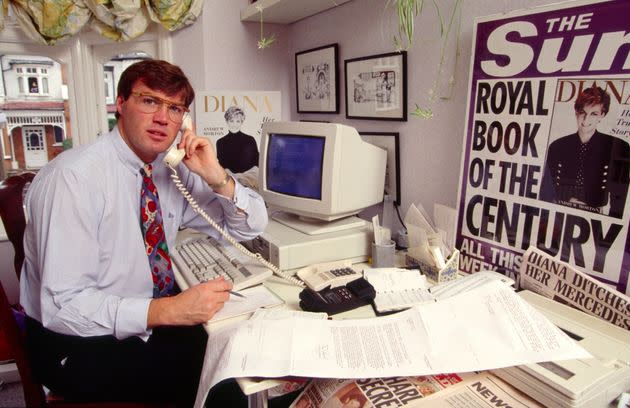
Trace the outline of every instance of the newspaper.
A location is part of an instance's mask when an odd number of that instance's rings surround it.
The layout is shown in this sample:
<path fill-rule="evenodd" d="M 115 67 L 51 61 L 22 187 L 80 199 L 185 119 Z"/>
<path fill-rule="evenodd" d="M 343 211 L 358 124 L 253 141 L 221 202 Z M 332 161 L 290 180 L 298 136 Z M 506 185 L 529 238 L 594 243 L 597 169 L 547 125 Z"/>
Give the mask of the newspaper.
<path fill-rule="evenodd" d="M 555 259 L 544 252 L 534 247 L 530 247 L 526 252 L 520 268 L 520 287 L 535 292 L 559 302 L 567 304 L 585 312 L 630 331 L 630 298 L 622 293 L 610 288 L 572 267 L 566 263 Z"/>
<path fill-rule="evenodd" d="M 610 42 L 614 36 L 627 34 L 630 1 L 575 0 L 478 18 L 474 25 L 465 133 L 460 176 L 457 247 L 460 251 L 460 270 L 469 273 L 485 270 L 496 270 L 516 279 L 524 253 L 530 245 L 536 246 L 580 271 L 614 285 L 618 291 L 630 296 L 630 202 L 629 193 L 630 110 L 628 104 L 630 72 L 627 65 L 628 49 L 620 50 Z M 599 113 L 596 121 L 580 121 L 586 112 L 582 107 Z M 601 103 L 588 103 L 595 94 Z"/>
<path fill-rule="evenodd" d="M 424 408 L 441 408 L 450 407 L 454 408 L 511 407 L 543 408 L 543 406 L 490 373 L 484 372 L 467 379 L 447 389 L 423 399 L 420 404 L 413 404 L 409 407 L 417 406 Z"/>
<path fill-rule="evenodd" d="M 417 400 L 437 392 L 454 384 L 460 383 L 463 379 L 472 376 L 472 374 L 440 374 L 440 375 L 358 379 L 315 379 L 309 383 L 300 395 L 289 408 L 313 408 L 317 407 L 326 408 L 353 406 L 359 406 L 363 408 L 390 407 L 396 407 L 407 406 Z"/>
<path fill-rule="evenodd" d="M 592 357 L 583 348 L 518 296 L 505 283 L 495 280 L 460 294 L 435 302 L 422 304 L 408 310 L 384 317 L 344 320 L 326 320 L 297 317 L 282 319 L 257 319 L 245 321 L 212 331 L 208 341 L 195 406 L 202 407 L 210 387 L 227 378 L 250 377 L 264 377 L 275 378 L 287 376 L 341 378 L 363 378 L 429 375 L 451 372 L 469 372 L 537 362 Z"/>

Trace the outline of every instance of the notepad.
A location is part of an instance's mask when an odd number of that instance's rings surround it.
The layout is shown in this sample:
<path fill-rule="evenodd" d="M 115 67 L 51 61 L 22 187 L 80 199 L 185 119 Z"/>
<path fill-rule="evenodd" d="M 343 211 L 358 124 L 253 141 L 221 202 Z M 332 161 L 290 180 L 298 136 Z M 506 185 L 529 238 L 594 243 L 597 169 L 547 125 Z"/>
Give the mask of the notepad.
<path fill-rule="evenodd" d="M 275 307 L 285 302 L 264 285 L 257 285 L 255 286 L 241 290 L 240 293 L 246 296 L 244 299 L 231 296 L 229 300 L 225 303 L 223 308 L 218 311 L 210 321 L 211 323 L 239 316 L 249 317 L 259 308 Z"/>
<path fill-rule="evenodd" d="M 374 287 L 376 294 L 373 303 L 375 309 L 378 313 L 396 311 L 406 309 L 418 304 L 435 301 L 434 297 L 429 291 L 426 276 L 420 274 L 418 270 L 411 270 L 395 268 L 373 268 L 364 270 L 364 278 Z"/>

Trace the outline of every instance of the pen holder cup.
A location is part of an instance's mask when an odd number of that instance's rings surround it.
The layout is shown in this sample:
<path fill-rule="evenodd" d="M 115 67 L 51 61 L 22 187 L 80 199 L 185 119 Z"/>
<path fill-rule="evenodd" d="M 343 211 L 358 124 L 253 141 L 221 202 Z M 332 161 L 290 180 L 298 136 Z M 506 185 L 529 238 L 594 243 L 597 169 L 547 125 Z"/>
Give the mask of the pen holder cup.
<path fill-rule="evenodd" d="M 458 249 L 453 249 L 451 256 L 447 259 L 445 267 L 439 270 L 435 265 L 429 264 L 419 259 L 412 256 L 407 253 L 405 257 L 405 262 L 406 266 L 417 266 L 423 274 L 427 276 L 427 278 L 436 283 L 440 283 L 456 279 L 457 277 L 459 265 L 459 257 L 460 253 Z"/>
<path fill-rule="evenodd" d="M 373 242 L 371 247 L 372 261 L 372 267 L 375 268 L 395 267 L 395 242 L 390 239 L 381 244 L 377 244 Z"/>

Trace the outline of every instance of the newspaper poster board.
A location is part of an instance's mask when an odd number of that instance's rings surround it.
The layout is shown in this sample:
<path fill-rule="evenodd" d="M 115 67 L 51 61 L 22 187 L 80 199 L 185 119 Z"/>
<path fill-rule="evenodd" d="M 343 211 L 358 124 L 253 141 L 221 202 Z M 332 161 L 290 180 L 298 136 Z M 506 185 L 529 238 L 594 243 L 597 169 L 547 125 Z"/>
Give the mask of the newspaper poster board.
<path fill-rule="evenodd" d="M 291 405 L 290 408 L 334 408 L 355 406 L 365 408 L 413 406 L 416 401 L 458 383 L 473 375 L 466 373 L 462 374 L 445 374 L 425 376 L 356 379 L 313 379 Z"/>
<path fill-rule="evenodd" d="M 243 173 L 257 169 L 260 144 L 262 133 L 262 126 L 265 122 L 281 120 L 281 93 L 277 91 L 255 91 L 211 90 L 197 93 L 195 99 L 195 114 L 197 134 L 210 139 L 215 147 L 219 161 L 224 167 L 234 173 Z"/>
<path fill-rule="evenodd" d="M 627 197 L 630 174 L 630 49 L 628 45 L 630 1 L 594 1 L 590 0 L 559 3 L 533 9 L 477 19 L 474 28 L 465 137 L 460 178 L 457 241 L 461 253 L 460 269 L 468 273 L 488 269 L 502 272 L 516 280 L 523 254 L 529 246 L 533 246 L 624 293 L 629 294 L 630 245 L 629 235 L 630 201 Z"/>

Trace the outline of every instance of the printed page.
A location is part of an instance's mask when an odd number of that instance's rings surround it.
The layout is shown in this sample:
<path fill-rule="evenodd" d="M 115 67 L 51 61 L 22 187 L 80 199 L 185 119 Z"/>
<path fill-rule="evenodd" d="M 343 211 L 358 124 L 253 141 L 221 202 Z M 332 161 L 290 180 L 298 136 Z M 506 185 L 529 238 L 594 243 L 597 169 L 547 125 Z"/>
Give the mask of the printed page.
<path fill-rule="evenodd" d="M 490 282 L 485 285 L 439 302 L 424 304 L 394 315 L 376 318 L 351 320 L 319 320 L 299 318 L 250 320 L 213 332 L 208 342 L 196 405 L 201 407 L 209 390 L 213 385 L 226 378 L 255 376 L 276 377 L 291 375 L 307 377 L 354 378 L 425 375 L 453 372 L 468 372 L 536 362 L 591 357 L 588 353 L 502 282 Z"/>
<path fill-rule="evenodd" d="M 230 294 L 230 299 L 225 303 L 223 308 L 216 313 L 210 322 L 214 322 L 247 313 L 254 312 L 257 308 L 275 306 L 283 304 L 284 302 L 263 285 L 259 285 L 242 290 L 239 293 L 247 297 L 245 298 L 241 298 Z"/>
<path fill-rule="evenodd" d="M 545 408 L 540 404 L 490 373 L 482 373 L 465 380 L 448 388 L 407 406 L 411 408 L 416 406 L 424 408 L 481 408 L 485 407 L 492 408 L 500 407 L 539 408 Z"/>
<path fill-rule="evenodd" d="M 526 289 L 571 306 L 589 314 L 600 318 L 627 330 L 630 323 L 630 298 L 606 284 L 600 282 L 581 272 L 570 265 L 557 259 L 534 247 L 530 246 L 524 255 L 521 263 L 519 284 L 522 289 Z"/>
<path fill-rule="evenodd" d="M 366 268 L 363 272 L 365 278 L 374 288 L 378 292 L 396 292 L 413 289 L 427 289 L 429 285 L 425 276 L 421 274 L 418 270 L 411 270 L 396 268 Z"/>
<path fill-rule="evenodd" d="M 434 298 L 428 290 L 429 285 L 425 275 L 421 275 L 418 270 L 409 270 L 397 268 L 369 268 L 364 270 L 364 277 L 374 288 L 377 293 L 373 302 L 377 311 L 382 312 L 405 309 L 425 302 L 434 301 Z"/>
<path fill-rule="evenodd" d="M 481 271 L 471 274 L 469 274 L 460 278 L 432 286 L 429 290 L 434 297 L 439 300 L 453 296 L 457 294 L 471 290 L 476 287 L 483 285 L 490 281 L 497 280 L 503 282 L 507 285 L 510 286 L 514 284 L 514 280 L 506 276 L 494 271 Z"/>

